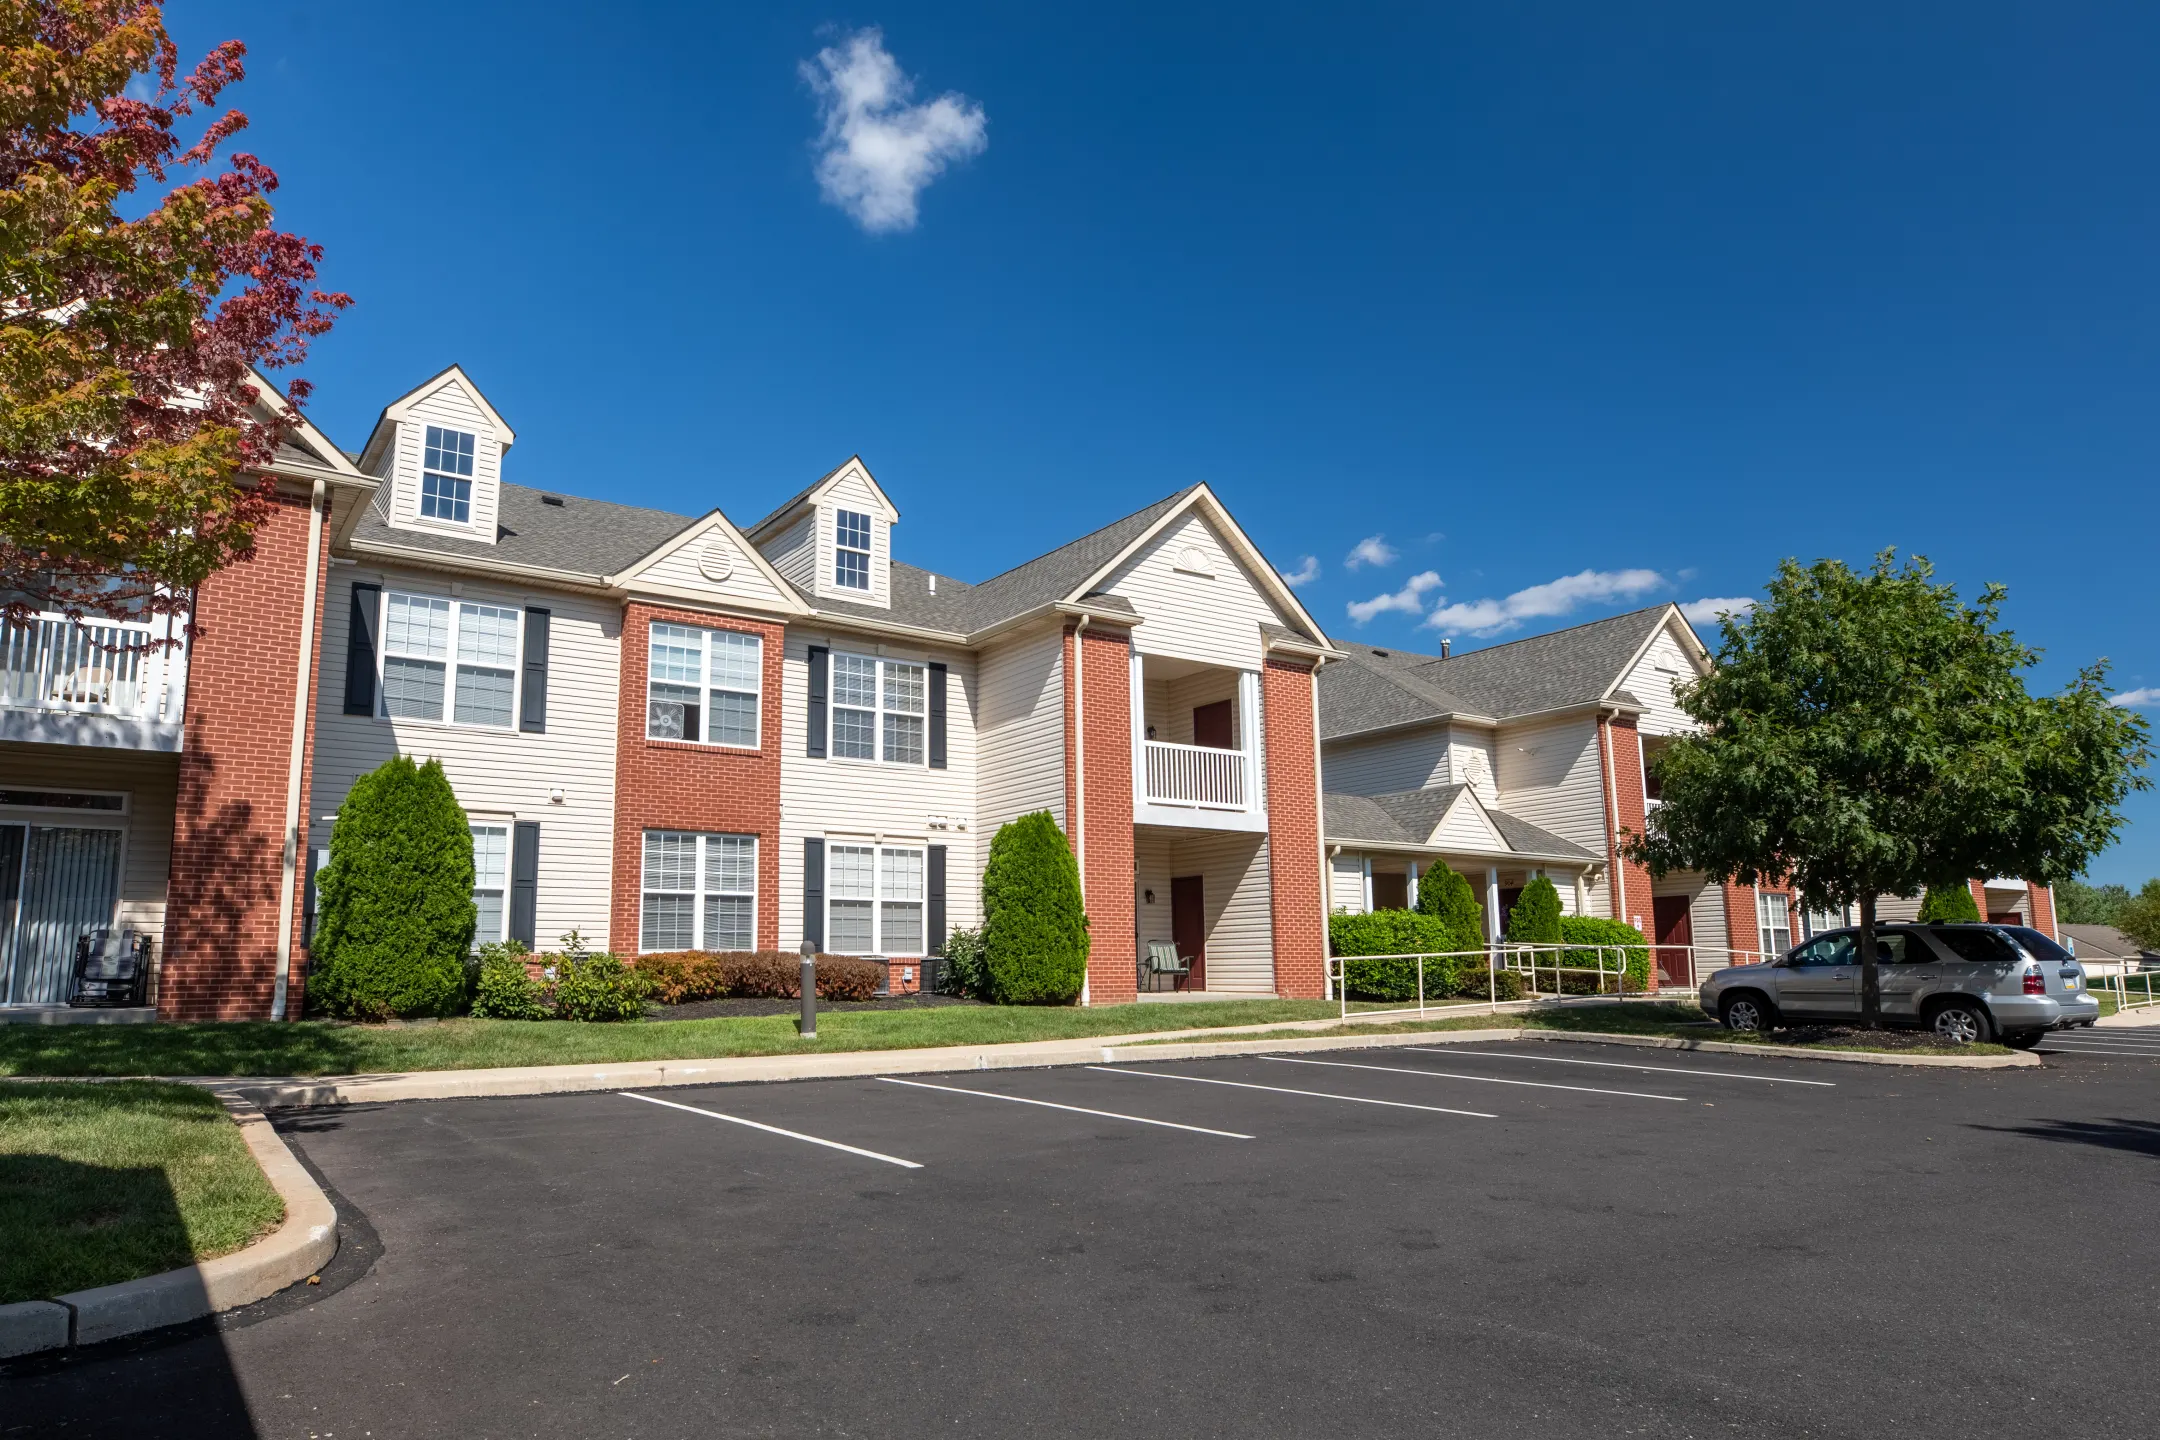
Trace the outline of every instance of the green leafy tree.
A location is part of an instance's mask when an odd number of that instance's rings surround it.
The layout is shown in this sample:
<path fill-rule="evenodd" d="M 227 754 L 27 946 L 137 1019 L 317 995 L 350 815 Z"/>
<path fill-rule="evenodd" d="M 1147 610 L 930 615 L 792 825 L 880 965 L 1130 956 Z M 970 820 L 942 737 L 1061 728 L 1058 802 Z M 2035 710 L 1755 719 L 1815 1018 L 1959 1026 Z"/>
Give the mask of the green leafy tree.
<path fill-rule="evenodd" d="M 2056 917 L 2059 923 L 2115 925 L 2121 908 L 2132 900 L 2125 885 L 2111 883 L 2094 887 L 2079 880 L 2059 881 L 2055 888 Z"/>
<path fill-rule="evenodd" d="M 1789 880 L 1816 906 L 1859 906 L 1863 1023 L 1879 1023 L 1876 897 L 1958 885 L 1973 875 L 2012 874 L 2045 883 L 2075 875 L 2116 837 L 2124 822 L 2119 807 L 2130 790 L 2147 788 L 2148 728 L 2142 717 L 2108 704 L 2104 663 L 2089 667 L 2058 695 L 2030 696 L 2021 678 L 2038 656 L 1998 624 L 2004 589 L 1990 584 L 1970 607 L 1917 556 L 1900 566 L 1887 549 L 1865 573 L 1837 561 L 1783 562 L 1764 603 L 1747 615 L 1724 617 L 1716 669 L 1680 691 L 1680 704 L 1703 730 L 1671 739 L 1654 763 L 1662 798 L 1643 834 L 1626 836 L 1625 852 L 1657 875 L 1687 869 L 1747 885 Z"/>
<path fill-rule="evenodd" d="M 1078 998 L 1085 978 L 1090 942 L 1077 865 L 1066 838 L 1049 811 L 1037 811 L 1003 825 L 993 838 L 983 880 L 984 923 L 982 935 L 990 998 L 1004 1004 L 1069 1004 Z"/>
<path fill-rule="evenodd" d="M 1977 922 L 1983 918 L 1967 884 L 1948 886 L 1929 886 L 1925 894 L 1918 915 L 1920 922 Z"/>
<path fill-rule="evenodd" d="M 331 839 L 329 864 L 318 873 L 320 916 L 312 952 L 311 1001 L 332 1014 L 370 1020 L 455 1013 L 465 999 L 467 959 L 476 930 L 473 848 L 469 824 L 437 760 L 418 765 L 399 755 L 356 782 L 340 808 Z"/>
<path fill-rule="evenodd" d="M 1562 939 L 1562 913 L 1558 893 L 1549 878 L 1539 874 L 1530 880 L 1511 909 L 1507 920 L 1506 936 L 1511 941 L 1524 944 L 1558 944 Z"/>
<path fill-rule="evenodd" d="M 2118 908 L 2114 924 L 2143 949 L 2160 951 L 2160 878 L 2147 880 L 2135 896 L 2130 897 Z"/>

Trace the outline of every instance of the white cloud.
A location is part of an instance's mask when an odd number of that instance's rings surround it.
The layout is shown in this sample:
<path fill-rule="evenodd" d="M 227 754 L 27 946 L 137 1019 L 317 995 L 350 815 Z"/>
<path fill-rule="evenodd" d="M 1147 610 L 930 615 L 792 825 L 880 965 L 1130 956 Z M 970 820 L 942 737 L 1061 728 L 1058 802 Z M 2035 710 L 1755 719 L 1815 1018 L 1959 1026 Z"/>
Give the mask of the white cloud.
<path fill-rule="evenodd" d="M 1315 556 L 1307 555 L 1302 558 L 1300 565 L 1293 571 L 1278 571 L 1280 576 L 1289 586 L 1296 587 L 1309 583 L 1318 578 L 1321 572 L 1321 567 Z"/>
<path fill-rule="evenodd" d="M 1731 613 L 1738 617 L 1750 613 L 1757 602 L 1749 597 L 1706 597 L 1690 602 L 1682 603 L 1679 607 L 1684 617 L 1694 625 L 1714 625 L 1721 613 Z"/>
<path fill-rule="evenodd" d="M 1464 633 L 1482 636 L 1517 628 L 1523 620 L 1564 616 L 1585 603 L 1631 598 L 1666 585 L 1664 576 L 1649 569 L 1630 569 L 1615 572 L 1585 571 L 1515 592 L 1500 600 L 1488 599 L 1443 606 L 1433 611 L 1424 622 L 1425 626 L 1451 634 Z"/>
<path fill-rule="evenodd" d="M 1392 611 L 1415 615 L 1422 613 L 1424 593 L 1442 586 L 1441 578 L 1435 571 L 1425 571 L 1411 577 L 1399 591 L 1348 604 L 1347 613 L 1356 624 L 1362 625 L 1380 613 Z"/>
<path fill-rule="evenodd" d="M 2130 690 L 2112 697 L 2108 703 L 2114 707 L 2133 708 L 2160 706 L 2160 688 L 2147 687 Z"/>
<path fill-rule="evenodd" d="M 1383 534 L 1375 534 L 1360 541 L 1345 558 L 1345 567 L 1354 571 L 1364 565 L 1382 567 L 1394 563 L 1398 557 L 1398 551 L 1385 543 Z"/>
<path fill-rule="evenodd" d="M 919 193 L 951 163 L 979 154 L 987 147 L 986 116 L 982 106 L 952 91 L 924 104 L 907 104 L 914 86 L 882 43 L 882 31 L 871 27 L 848 36 L 839 46 L 827 47 L 799 68 L 818 98 L 822 130 L 818 143 L 817 175 L 825 200 L 844 210 L 868 232 L 908 230 L 917 223 Z"/>

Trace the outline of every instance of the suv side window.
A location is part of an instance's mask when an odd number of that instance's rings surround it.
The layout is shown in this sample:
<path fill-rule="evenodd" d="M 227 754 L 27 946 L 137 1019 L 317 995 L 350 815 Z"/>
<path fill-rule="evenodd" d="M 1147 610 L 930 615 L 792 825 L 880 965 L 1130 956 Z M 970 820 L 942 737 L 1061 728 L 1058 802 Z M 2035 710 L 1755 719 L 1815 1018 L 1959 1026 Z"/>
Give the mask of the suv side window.
<path fill-rule="evenodd" d="M 1788 963 L 1793 968 L 1817 968 L 1856 964 L 1856 938 L 1851 932 L 1839 932 L 1818 938 L 1794 951 Z"/>
<path fill-rule="evenodd" d="M 2015 964 L 2021 958 L 2005 936 L 1991 929 L 1976 927 L 1946 927 L 1931 929 L 1931 936 L 1958 959 L 1974 963 L 1993 964 Z"/>
<path fill-rule="evenodd" d="M 1924 948 L 1916 944 L 1909 932 L 1898 930 L 1878 932 L 1876 938 L 1878 964 L 1930 963 L 1933 958 Z"/>
<path fill-rule="evenodd" d="M 2008 932 L 2035 959 L 2044 963 L 2070 964 L 2075 962 L 2075 957 L 2044 933 L 2029 927 L 2014 927 Z"/>

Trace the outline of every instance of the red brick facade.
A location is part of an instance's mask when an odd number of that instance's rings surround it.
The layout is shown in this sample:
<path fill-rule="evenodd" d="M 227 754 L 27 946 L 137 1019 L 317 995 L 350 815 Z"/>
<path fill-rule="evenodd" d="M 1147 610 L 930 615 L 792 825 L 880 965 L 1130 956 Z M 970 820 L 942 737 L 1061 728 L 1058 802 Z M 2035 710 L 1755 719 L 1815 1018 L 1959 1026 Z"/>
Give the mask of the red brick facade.
<path fill-rule="evenodd" d="M 1753 954 L 1760 946 L 1757 892 L 1751 887 L 1728 883 L 1722 886 L 1728 950 L 1735 952 L 1723 963 L 1738 964 L 1765 958 Z"/>
<path fill-rule="evenodd" d="M 2056 921 L 2051 887 L 2028 883 L 2028 916 L 2031 927 L 2051 936 L 2056 934 Z"/>
<path fill-rule="evenodd" d="M 157 1005 L 161 1020 L 267 1019 L 275 991 L 279 914 L 296 679 L 302 644 L 308 645 L 310 683 L 319 672 L 320 606 L 327 592 L 328 544 L 319 549 L 317 578 L 318 622 L 313 636 L 303 635 L 310 508 L 305 497 L 281 496 L 274 512 L 257 530 L 254 558 L 215 574 L 200 587 L 196 600 Z M 294 924 L 287 1015 L 301 1014 L 306 959 Z M 307 705 L 300 794 L 309 794 L 314 705 Z M 301 887 L 296 873 L 293 904 L 300 904 Z"/>
<path fill-rule="evenodd" d="M 1614 789 L 1607 806 L 1608 858 L 1610 881 L 1616 917 L 1639 928 L 1653 941 L 1652 881 L 1646 868 L 1621 857 L 1618 846 L 1626 835 L 1644 833 L 1645 807 L 1641 748 L 1634 716 L 1611 716 L 1600 724 L 1601 756 Z M 1650 979 L 1652 989 L 1658 985 L 1657 971 L 1653 964 Z M 1613 828 L 1616 809 L 1618 829 Z"/>
<path fill-rule="evenodd" d="M 1314 675 L 1308 667 L 1268 661 L 1261 676 L 1265 745 L 1275 987 L 1279 995 L 1291 998 L 1320 998 L 1325 991 L 1324 905 L 1321 888 L 1318 799 L 1314 747 Z"/>
<path fill-rule="evenodd" d="M 639 949 L 644 831 L 651 829 L 757 835 L 758 877 L 756 932 L 759 948 L 778 947 L 783 626 L 775 623 L 669 608 L 633 601 L 625 606 L 622 631 L 614 828 L 614 876 L 610 917 L 610 946 L 617 954 L 634 955 Z M 763 649 L 759 747 L 749 750 L 647 738 L 649 631 L 654 621 L 760 635 Z"/>
<path fill-rule="evenodd" d="M 1089 931 L 1088 996 L 1090 1005 L 1133 1001 L 1137 992 L 1130 646 L 1128 632 L 1091 623 L 1083 633 L 1066 627 L 1065 674 L 1067 832 L 1081 858 Z M 1084 767 L 1084 796 L 1074 771 Z M 1085 845 L 1077 843 L 1084 825 Z M 1074 743 L 1084 734 L 1084 747 Z"/>

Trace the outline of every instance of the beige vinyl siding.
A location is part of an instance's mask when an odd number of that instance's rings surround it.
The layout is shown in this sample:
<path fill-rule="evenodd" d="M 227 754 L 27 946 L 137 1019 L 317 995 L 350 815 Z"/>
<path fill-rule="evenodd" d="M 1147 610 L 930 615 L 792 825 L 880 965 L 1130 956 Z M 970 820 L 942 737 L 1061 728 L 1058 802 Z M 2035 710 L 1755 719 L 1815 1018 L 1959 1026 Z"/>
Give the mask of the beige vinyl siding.
<path fill-rule="evenodd" d="M 1047 808 L 1062 827 L 1066 825 L 1063 636 L 1059 628 L 998 642 L 979 655 L 972 718 L 978 741 L 978 763 L 975 810 L 978 826 L 986 836 L 1021 814 Z"/>
<path fill-rule="evenodd" d="M 1329 907 L 1331 911 L 1354 914 L 1366 913 L 1364 884 L 1365 858 L 1362 853 L 1346 851 L 1331 857 L 1328 870 L 1329 886 Z"/>
<path fill-rule="evenodd" d="M 1692 943 L 1696 948 L 1696 975 L 1701 976 L 1730 962 L 1722 952 L 1728 947 L 1722 888 L 1697 872 L 1676 872 L 1652 883 L 1653 898 L 1683 896 L 1688 897 Z M 1655 940 L 1653 916 L 1645 915 L 1646 937 Z M 1740 948 L 1752 950 L 1757 942 L 1751 932 Z"/>
<path fill-rule="evenodd" d="M 1449 732 L 1448 783 L 1469 784 L 1485 804 L 1499 808 L 1497 779 L 1496 742 L 1493 732 L 1485 728 L 1453 723 Z"/>
<path fill-rule="evenodd" d="M 802 516 L 763 547 L 763 552 L 776 571 L 792 583 L 805 589 L 814 589 L 818 555 L 817 538 L 818 513 L 813 509 Z"/>
<path fill-rule="evenodd" d="M 763 613 L 786 607 L 795 597 L 785 596 L 764 574 L 736 540 L 718 527 L 688 535 L 638 574 L 633 587 L 661 587 L 669 592 L 708 597 L 714 604 L 741 604 Z M 727 580 L 714 582 L 702 568 L 708 550 L 719 549 L 731 564 Z"/>
<path fill-rule="evenodd" d="M 977 687 L 974 658 L 965 652 L 879 644 L 874 638 L 796 625 L 787 630 L 783 659 L 781 807 L 779 866 L 779 938 L 783 949 L 798 947 L 804 935 L 803 842 L 807 837 L 947 848 L 947 924 L 971 928 L 979 923 L 980 867 L 991 832 L 974 823 L 978 750 L 974 697 Z M 835 651 L 915 663 L 947 664 L 947 769 L 808 755 L 808 649 L 815 644 Z"/>
<path fill-rule="evenodd" d="M 1444 786 L 1450 783 L 1450 746 L 1447 726 L 1432 726 L 1369 739 L 1332 741 L 1323 746 L 1323 783 L 1327 792 L 1340 794 L 1379 795 Z"/>
<path fill-rule="evenodd" d="M 393 450 L 390 524 L 494 542 L 497 524 L 500 470 L 500 450 L 492 423 L 463 388 L 453 380 L 409 408 L 407 418 L 397 424 Z M 430 424 L 470 433 L 475 439 L 470 525 L 458 525 L 419 516 L 419 503 L 426 428 Z"/>
<path fill-rule="evenodd" d="M 1429 843 L 1438 848 L 1486 853 L 1506 852 L 1510 847 L 1470 797 L 1460 796 L 1443 817 Z"/>
<path fill-rule="evenodd" d="M 1144 683 L 1145 723 L 1157 730 L 1153 738 L 1164 743 L 1193 744 L 1193 711 L 1196 707 L 1226 700 L 1231 703 L 1233 747 L 1244 748 L 1243 718 L 1239 710 L 1239 673 L 1225 669 L 1213 669 L 1167 681 L 1151 680 Z"/>
<path fill-rule="evenodd" d="M 119 791 L 128 794 L 118 912 L 119 927 L 150 933 L 157 938 L 156 953 L 160 960 L 175 814 L 179 757 L 170 753 L 83 746 L 0 742 L 0 774 L 11 788 L 60 791 Z M 21 809 L 0 809 L 0 820 L 38 826 L 65 826 L 88 822 L 95 828 L 114 828 L 124 818 L 107 812 Z"/>
<path fill-rule="evenodd" d="M 469 579 L 450 597 L 448 578 L 427 573 L 365 569 L 336 564 L 325 601 L 312 792 L 309 802 L 310 845 L 327 847 L 335 812 L 357 776 L 373 770 L 395 753 L 440 758 L 460 803 L 478 823 L 538 822 L 541 827 L 535 937 L 544 948 L 575 927 L 596 950 L 609 944 L 621 614 L 611 601 Z M 511 608 L 537 606 L 551 611 L 546 733 L 343 714 L 352 587 L 356 581 Z M 550 791 L 561 788 L 564 803 L 551 804 Z"/>
<path fill-rule="evenodd" d="M 1604 789 L 1595 721 L 1590 714 L 1582 714 L 1501 727 L 1493 744 L 1499 809 L 1568 840 L 1602 858 L 1607 842 Z M 1592 914 L 1612 914 L 1607 876 L 1601 875 L 1591 888 Z"/>
<path fill-rule="evenodd" d="M 1898 897 L 1885 895 L 1877 899 L 1877 923 L 1916 923 L 1925 896 Z"/>
<path fill-rule="evenodd" d="M 1100 588 L 1129 600 L 1145 621 L 1134 630 L 1134 647 L 1144 654 L 1168 656 L 1245 670 L 1260 670 L 1263 658 L 1259 624 L 1287 622 L 1238 562 L 1213 527 L 1198 515 L 1189 513 L 1172 523 Z M 1188 548 L 1198 550 L 1211 574 L 1203 576 L 1178 569 L 1178 556 Z"/>
<path fill-rule="evenodd" d="M 1642 734 L 1658 735 L 1688 732 L 1697 728 L 1679 707 L 1675 695 L 1675 685 L 1693 681 L 1699 673 L 1670 624 L 1662 628 L 1619 686 L 1643 702 L 1646 708 L 1637 723 Z"/>
<path fill-rule="evenodd" d="M 1144 825 L 1135 830 L 1137 944 L 1142 952 L 1150 941 L 1173 939 L 1171 880 L 1181 876 L 1200 875 L 1207 934 L 1206 987 L 1209 993 L 1275 994 L 1267 839 L 1264 835 L 1183 830 Z M 1152 906 L 1144 898 L 1151 889 L 1156 897 Z"/>

